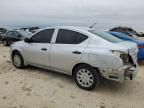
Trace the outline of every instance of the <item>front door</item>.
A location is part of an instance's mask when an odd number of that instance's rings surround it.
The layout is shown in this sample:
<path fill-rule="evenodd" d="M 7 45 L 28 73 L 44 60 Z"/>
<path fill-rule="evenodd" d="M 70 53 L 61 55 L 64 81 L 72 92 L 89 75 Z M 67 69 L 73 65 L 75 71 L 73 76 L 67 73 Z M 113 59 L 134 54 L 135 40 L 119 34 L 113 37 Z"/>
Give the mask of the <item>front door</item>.
<path fill-rule="evenodd" d="M 54 31 L 54 29 L 49 29 L 41 31 L 36 34 L 31 38 L 31 42 L 29 43 L 25 43 L 24 54 L 25 57 L 27 62 L 30 62 L 28 63 L 44 66 L 49 66 L 50 62 L 49 61 L 49 57 L 51 45 L 51 42 L 50 44 Z"/>

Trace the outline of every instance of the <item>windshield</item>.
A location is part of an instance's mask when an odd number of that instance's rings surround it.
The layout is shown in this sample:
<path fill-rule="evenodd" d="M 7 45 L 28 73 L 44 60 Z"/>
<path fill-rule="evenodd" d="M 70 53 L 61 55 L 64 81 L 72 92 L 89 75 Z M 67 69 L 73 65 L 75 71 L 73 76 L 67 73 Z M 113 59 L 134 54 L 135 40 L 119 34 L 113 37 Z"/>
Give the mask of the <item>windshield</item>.
<path fill-rule="evenodd" d="M 119 43 L 123 41 L 123 40 L 120 39 L 106 32 L 102 31 L 89 30 L 89 32 L 90 32 L 108 41 L 114 43 Z"/>

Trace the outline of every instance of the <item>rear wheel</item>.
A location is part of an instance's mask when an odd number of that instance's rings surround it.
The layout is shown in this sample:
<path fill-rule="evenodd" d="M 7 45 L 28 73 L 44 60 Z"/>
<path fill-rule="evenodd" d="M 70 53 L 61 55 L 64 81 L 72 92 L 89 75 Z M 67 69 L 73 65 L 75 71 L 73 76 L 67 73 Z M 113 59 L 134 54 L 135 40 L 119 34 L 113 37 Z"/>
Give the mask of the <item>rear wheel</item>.
<path fill-rule="evenodd" d="M 12 60 L 15 67 L 19 69 L 21 69 L 25 67 L 24 62 L 24 60 L 22 56 L 19 52 L 14 52 L 12 56 Z"/>
<path fill-rule="evenodd" d="M 77 85 L 82 89 L 87 90 L 91 90 L 95 88 L 97 85 L 98 87 L 99 81 L 99 76 L 97 70 L 96 70 L 92 67 L 88 65 L 84 65 L 86 64 L 82 65 L 81 65 L 77 67 L 76 68 L 74 71 L 74 78 Z"/>

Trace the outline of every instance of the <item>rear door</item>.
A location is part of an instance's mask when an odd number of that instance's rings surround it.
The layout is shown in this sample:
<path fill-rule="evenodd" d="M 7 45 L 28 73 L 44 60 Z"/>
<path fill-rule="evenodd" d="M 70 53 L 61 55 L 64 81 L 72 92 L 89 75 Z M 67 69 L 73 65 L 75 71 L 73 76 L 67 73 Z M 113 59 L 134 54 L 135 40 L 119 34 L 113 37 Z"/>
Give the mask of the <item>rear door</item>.
<path fill-rule="evenodd" d="M 28 63 L 44 66 L 49 66 L 49 57 L 51 44 L 51 40 L 55 29 L 48 29 L 41 31 L 34 35 L 31 39 L 32 42 L 30 43 L 25 43 L 24 54 L 25 57 L 27 62 L 30 62 Z"/>
<path fill-rule="evenodd" d="M 52 67 L 57 70 L 61 70 L 61 71 L 66 72 L 68 72 L 66 71 L 71 72 L 71 68 L 74 63 L 80 61 L 80 60 L 82 56 L 86 46 L 88 45 L 86 44 L 80 44 L 84 41 L 87 40 L 88 36 L 85 35 L 81 33 L 79 33 L 75 31 L 63 29 L 59 29 L 56 40 L 54 44 L 52 44 L 50 56 L 51 66 Z M 67 73 L 69 74 L 71 73 Z"/>

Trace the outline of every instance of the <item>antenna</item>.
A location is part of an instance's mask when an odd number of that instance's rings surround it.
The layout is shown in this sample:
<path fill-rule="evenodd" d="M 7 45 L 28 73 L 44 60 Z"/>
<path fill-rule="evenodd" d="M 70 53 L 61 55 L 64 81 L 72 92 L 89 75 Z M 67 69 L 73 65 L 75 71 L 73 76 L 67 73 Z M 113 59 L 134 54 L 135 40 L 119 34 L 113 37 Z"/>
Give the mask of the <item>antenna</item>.
<path fill-rule="evenodd" d="M 89 28 L 91 28 L 96 27 L 94 26 L 98 23 L 96 23 L 92 24 Z"/>

